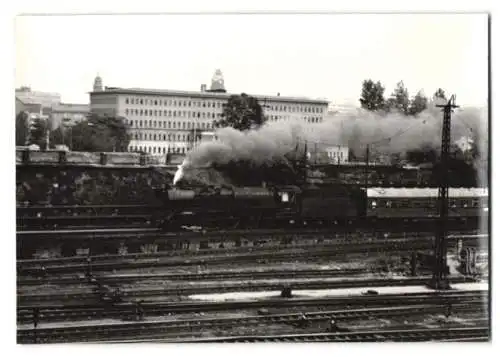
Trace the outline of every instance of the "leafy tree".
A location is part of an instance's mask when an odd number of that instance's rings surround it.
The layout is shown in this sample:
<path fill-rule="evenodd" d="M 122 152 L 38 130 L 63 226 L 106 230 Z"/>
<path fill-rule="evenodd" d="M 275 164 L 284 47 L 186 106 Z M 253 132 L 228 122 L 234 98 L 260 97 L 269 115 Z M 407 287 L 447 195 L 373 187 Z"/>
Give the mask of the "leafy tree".
<path fill-rule="evenodd" d="M 130 138 L 122 117 L 115 117 L 99 116 L 95 114 L 91 114 L 87 120 L 78 123 L 71 128 L 72 146 L 72 150 L 76 151 L 105 152 L 117 151 L 122 152 L 127 150 Z"/>
<path fill-rule="evenodd" d="M 442 99 L 446 100 L 447 98 L 445 94 L 445 92 L 442 88 L 438 88 L 434 94 L 433 97 L 434 101 L 436 99 Z"/>
<path fill-rule="evenodd" d="M 410 101 L 409 98 L 408 91 L 404 85 L 403 81 L 398 82 L 396 87 L 390 98 L 386 101 L 386 109 L 391 110 L 393 109 L 398 111 L 403 114 L 407 115 L 409 112 Z"/>
<path fill-rule="evenodd" d="M 406 158 L 410 163 L 415 164 L 421 164 L 428 163 L 435 164 L 438 160 L 438 152 L 433 148 L 429 146 L 423 146 L 422 148 L 406 151 Z"/>
<path fill-rule="evenodd" d="M 48 126 L 46 121 L 42 119 L 38 118 L 36 118 L 33 122 L 30 128 L 30 133 L 29 144 L 35 144 L 37 145 L 41 148 L 45 148 L 46 142 L 46 137 Z"/>
<path fill-rule="evenodd" d="M 71 131 L 70 133 L 71 128 L 64 128 L 60 125 L 58 128 L 50 132 L 50 144 L 51 148 L 53 148 L 57 145 L 65 145 L 70 148 L 71 148 Z"/>
<path fill-rule="evenodd" d="M 240 95 L 231 95 L 225 105 L 223 110 L 222 119 L 214 121 L 214 126 L 219 128 L 222 127 L 230 127 L 242 131 L 257 128 L 265 123 L 265 117 L 262 108 L 256 98 L 243 93 Z"/>
<path fill-rule="evenodd" d="M 17 114 L 15 128 L 16 134 L 15 138 L 16 146 L 22 146 L 26 145 L 29 133 L 28 122 L 28 116 L 26 112 L 22 111 Z"/>
<path fill-rule="evenodd" d="M 359 99 L 362 108 L 371 111 L 375 111 L 383 109 L 385 105 L 384 93 L 385 89 L 379 81 L 375 82 L 370 79 L 368 80 L 364 80 L 362 86 L 361 98 Z"/>
<path fill-rule="evenodd" d="M 411 102 L 409 109 L 409 115 L 414 115 L 414 116 L 422 112 L 423 111 L 427 108 L 427 99 L 422 91 L 419 91 L 415 96 Z"/>

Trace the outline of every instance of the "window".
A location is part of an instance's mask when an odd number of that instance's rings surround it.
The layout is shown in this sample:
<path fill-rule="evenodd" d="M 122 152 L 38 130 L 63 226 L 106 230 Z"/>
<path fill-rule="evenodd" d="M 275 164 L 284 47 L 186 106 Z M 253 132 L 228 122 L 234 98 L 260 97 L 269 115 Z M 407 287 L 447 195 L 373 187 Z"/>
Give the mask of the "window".
<path fill-rule="evenodd" d="M 156 134 L 154 134 L 153 139 L 154 140 L 156 141 L 157 137 Z"/>
<path fill-rule="evenodd" d="M 164 116 L 166 117 L 168 112 L 166 111 L 168 110 L 164 110 Z"/>
<path fill-rule="evenodd" d="M 126 105 L 127 104 L 129 104 L 129 100 L 127 97 L 125 100 Z"/>
<path fill-rule="evenodd" d="M 140 127 L 142 127 L 143 123 L 141 119 L 140 122 Z"/>
<path fill-rule="evenodd" d="M 176 122 L 173 122 L 172 125 L 175 130 L 176 127 Z"/>
<path fill-rule="evenodd" d="M 173 103 L 174 106 L 178 105 L 177 104 L 176 100 L 174 100 Z M 175 114 L 174 113 L 174 115 L 175 115 Z"/>
<path fill-rule="evenodd" d="M 177 137 L 178 141 L 182 140 L 181 139 L 181 137 L 180 133 Z"/>
<path fill-rule="evenodd" d="M 167 153 L 166 152 L 166 148 L 164 146 L 163 148 L 163 154 Z"/>
<path fill-rule="evenodd" d="M 168 122 L 168 128 L 171 128 L 171 122 Z"/>
<path fill-rule="evenodd" d="M 152 140 L 152 135 L 150 132 L 149 136 L 149 140 Z"/>
<path fill-rule="evenodd" d="M 143 99 L 140 99 L 140 104 L 143 105 Z"/>
<path fill-rule="evenodd" d="M 186 129 L 186 124 L 184 121 L 182 124 L 182 128 L 185 129 Z"/>
<path fill-rule="evenodd" d="M 163 140 L 166 140 L 166 134 L 163 134 Z"/>
<path fill-rule="evenodd" d="M 129 111 L 128 109 L 125 109 L 125 114 L 128 115 Z"/>
<path fill-rule="evenodd" d="M 173 115 L 175 118 L 176 114 L 176 111 L 173 111 Z"/>

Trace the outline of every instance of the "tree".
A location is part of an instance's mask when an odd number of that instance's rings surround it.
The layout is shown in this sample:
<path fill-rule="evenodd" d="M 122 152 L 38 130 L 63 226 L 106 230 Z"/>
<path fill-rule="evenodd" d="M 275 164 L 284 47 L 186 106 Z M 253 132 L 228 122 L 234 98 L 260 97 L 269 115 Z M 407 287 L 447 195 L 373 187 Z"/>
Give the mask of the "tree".
<path fill-rule="evenodd" d="M 368 80 L 364 80 L 362 86 L 361 98 L 359 99 L 362 108 L 371 111 L 375 111 L 383 109 L 385 104 L 384 93 L 385 89 L 380 82 L 381 81 L 374 82 L 370 79 Z"/>
<path fill-rule="evenodd" d="M 415 96 L 411 102 L 408 113 L 410 115 L 414 115 L 414 116 L 420 113 L 426 109 L 427 107 L 427 99 L 422 91 L 419 91 Z"/>
<path fill-rule="evenodd" d="M 244 93 L 240 95 L 231 95 L 225 105 L 223 110 L 222 119 L 214 121 L 214 126 L 219 128 L 222 127 L 231 127 L 237 130 L 243 131 L 257 128 L 264 124 L 266 120 L 262 108 L 255 97 L 249 96 Z"/>
<path fill-rule="evenodd" d="M 406 158 L 410 163 L 419 165 L 420 164 L 425 164 L 427 163 L 432 164 L 436 164 L 438 160 L 438 152 L 431 146 L 426 145 L 418 149 L 408 150 L 406 153 Z"/>
<path fill-rule="evenodd" d="M 445 92 L 442 88 L 438 88 L 434 94 L 433 97 L 434 100 L 438 99 L 442 99 L 446 100 L 447 99 L 445 93 Z"/>
<path fill-rule="evenodd" d="M 396 87 L 390 98 L 387 100 L 386 105 L 387 110 L 393 109 L 398 111 L 403 114 L 408 115 L 410 102 L 409 98 L 408 91 L 404 85 L 403 81 L 398 82 Z"/>
<path fill-rule="evenodd" d="M 16 134 L 15 138 L 16 146 L 22 146 L 26 145 L 29 133 L 28 122 L 28 116 L 26 112 L 22 111 L 17 114 L 15 128 Z"/>
<path fill-rule="evenodd" d="M 50 147 L 53 148 L 57 145 L 65 145 L 69 147 L 71 147 L 70 142 L 70 137 L 68 137 L 67 129 L 66 129 L 61 126 L 60 126 L 56 129 L 51 131 L 49 135 L 50 141 Z"/>
<path fill-rule="evenodd" d="M 121 117 L 114 117 L 100 116 L 95 114 L 91 114 L 88 119 L 78 123 L 71 128 L 72 144 L 72 150 L 76 151 L 105 152 L 117 151 L 122 152 L 127 150 L 130 139 L 126 125 Z"/>
<path fill-rule="evenodd" d="M 47 123 L 44 119 L 36 118 L 33 122 L 30 128 L 30 133 L 29 144 L 35 144 L 39 146 L 41 148 L 45 148 L 46 141 L 46 137 L 48 126 L 47 128 Z"/>

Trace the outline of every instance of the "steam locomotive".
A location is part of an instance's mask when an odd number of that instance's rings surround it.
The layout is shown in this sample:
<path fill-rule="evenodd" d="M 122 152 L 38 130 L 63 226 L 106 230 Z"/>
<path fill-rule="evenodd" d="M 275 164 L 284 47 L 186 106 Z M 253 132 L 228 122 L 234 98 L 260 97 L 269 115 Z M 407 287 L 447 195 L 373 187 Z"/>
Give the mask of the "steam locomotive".
<path fill-rule="evenodd" d="M 407 229 L 409 224 L 420 225 L 425 221 L 432 222 L 438 217 L 438 188 L 370 188 L 366 189 L 341 185 L 324 187 L 275 186 L 271 187 L 232 187 L 226 186 L 193 188 L 189 189 L 167 187 L 157 190 L 164 208 L 160 214 L 160 225 L 166 230 L 184 225 L 196 225 L 204 227 L 215 226 L 219 228 L 284 228 L 292 226 L 330 226 L 339 228 L 351 226 L 381 228 L 400 224 L 402 229 Z M 488 217 L 488 189 L 480 188 L 449 188 L 449 212 L 450 222 L 472 225 L 478 225 L 481 218 Z"/>

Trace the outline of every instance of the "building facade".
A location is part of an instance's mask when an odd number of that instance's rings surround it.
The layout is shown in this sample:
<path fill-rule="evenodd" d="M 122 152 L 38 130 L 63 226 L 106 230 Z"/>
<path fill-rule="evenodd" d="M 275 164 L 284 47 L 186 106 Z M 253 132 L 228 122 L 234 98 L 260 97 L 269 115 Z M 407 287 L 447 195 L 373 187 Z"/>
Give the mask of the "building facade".
<path fill-rule="evenodd" d="M 213 121 L 222 118 L 223 108 L 231 94 L 224 91 L 220 70 L 214 77 L 217 83 L 211 87 L 217 89 L 207 91 L 204 85 L 199 92 L 170 90 L 107 87 L 90 93 L 90 112 L 100 115 L 117 116 L 124 117 L 130 131 L 131 139 L 129 146 L 129 151 L 139 151 L 154 154 L 178 153 L 185 154 L 198 142 L 201 132 L 214 131 Z M 308 123 L 321 123 L 327 113 L 328 101 L 277 96 L 251 95 L 256 98 L 263 107 L 265 115 L 269 121 L 290 120 L 298 119 Z"/>
<path fill-rule="evenodd" d="M 85 104 L 79 104 L 61 103 L 52 107 L 50 112 L 51 124 L 52 129 L 56 129 L 58 127 L 62 125 L 66 126 L 70 126 L 74 125 L 83 120 L 85 120 L 90 110 L 90 106 Z"/>
<path fill-rule="evenodd" d="M 30 87 L 23 86 L 15 90 L 15 95 L 17 99 L 24 103 L 35 103 L 39 104 L 43 107 L 51 107 L 61 102 L 61 95 L 58 93 L 54 93 L 38 91 L 32 91 Z"/>
<path fill-rule="evenodd" d="M 327 147 L 325 150 L 327 155 L 330 162 L 334 164 L 344 164 L 348 163 L 349 155 L 349 151 L 348 147 L 342 146 L 338 145 L 340 146 L 335 146 Z"/>

